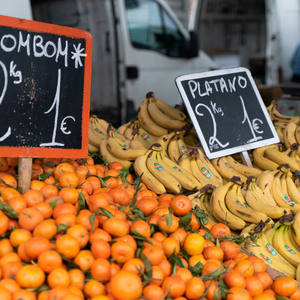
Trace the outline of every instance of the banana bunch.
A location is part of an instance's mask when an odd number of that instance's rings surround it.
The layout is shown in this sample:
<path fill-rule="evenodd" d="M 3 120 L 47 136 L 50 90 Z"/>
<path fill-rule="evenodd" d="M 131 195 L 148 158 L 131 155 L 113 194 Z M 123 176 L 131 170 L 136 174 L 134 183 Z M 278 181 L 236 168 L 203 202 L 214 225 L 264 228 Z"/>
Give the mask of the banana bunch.
<path fill-rule="evenodd" d="M 186 115 L 180 110 L 176 108 L 171 106 L 167 103 L 160 99 L 156 98 L 153 92 L 146 93 L 145 99 L 139 104 L 138 111 L 138 119 L 140 122 L 142 128 L 147 132 L 154 136 L 160 137 L 167 134 L 171 130 L 183 127 L 187 124 L 186 119 Z"/>
<path fill-rule="evenodd" d="M 147 150 L 144 148 L 131 148 L 131 141 L 127 139 L 123 136 L 116 130 L 113 128 L 109 128 L 107 134 L 107 135 L 100 143 L 99 148 L 99 152 L 107 163 L 111 163 L 115 161 L 122 163 L 126 168 L 130 168 L 134 160 L 139 156 L 145 154 Z"/>
<path fill-rule="evenodd" d="M 268 265 L 282 273 L 296 279 L 296 267 L 292 264 L 283 256 L 280 253 L 274 246 L 275 238 L 275 234 L 277 231 L 278 226 L 277 223 L 271 228 L 266 229 L 266 227 L 261 228 L 261 223 L 256 226 L 250 225 L 241 232 L 241 235 L 245 237 L 249 235 L 252 236 L 256 236 L 256 242 L 254 242 L 250 239 L 247 239 L 244 246 L 249 252 L 258 257 L 264 259 L 267 265 Z M 278 241 L 282 242 L 281 248 L 284 248 L 286 244 L 285 240 L 286 234 L 283 236 L 281 231 L 280 233 L 276 235 L 276 246 Z"/>
<path fill-rule="evenodd" d="M 242 182 L 240 177 L 234 176 L 228 182 L 214 189 L 210 198 L 210 205 L 212 213 L 216 220 L 223 223 L 227 224 L 232 230 L 237 231 L 241 231 L 250 224 L 257 224 L 263 222 L 271 226 L 274 224 L 273 220 L 269 217 L 267 213 L 261 210 L 259 206 L 253 207 L 249 205 L 244 196 L 242 190 Z"/>
<path fill-rule="evenodd" d="M 141 181 L 151 190 L 158 194 L 162 194 L 167 192 L 177 194 L 181 193 L 183 190 L 188 191 L 195 191 L 200 189 L 203 185 L 195 176 L 188 171 L 182 168 L 170 159 L 168 157 L 163 148 L 159 143 L 154 143 L 146 153 L 137 157 L 133 163 L 133 167 L 137 176 L 141 176 Z"/>

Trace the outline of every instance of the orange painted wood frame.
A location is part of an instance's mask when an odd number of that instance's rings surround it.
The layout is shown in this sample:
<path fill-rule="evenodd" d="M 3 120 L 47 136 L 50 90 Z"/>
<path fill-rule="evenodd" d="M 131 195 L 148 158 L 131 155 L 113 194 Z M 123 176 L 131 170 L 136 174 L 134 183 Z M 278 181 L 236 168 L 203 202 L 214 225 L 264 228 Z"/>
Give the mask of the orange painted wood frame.
<path fill-rule="evenodd" d="M 90 104 L 91 75 L 92 53 L 92 35 L 88 32 L 83 30 L 34 21 L 27 20 L 3 16 L 0 16 L 0 27 L 2 26 L 17 29 L 24 30 L 33 34 L 38 34 L 42 35 L 43 33 L 57 35 L 72 40 L 81 39 L 85 39 L 85 48 L 80 57 L 84 57 L 83 84 L 83 95 L 81 121 L 82 121 L 81 126 L 81 148 L 77 147 L 71 148 L 65 148 L 53 146 L 49 147 L 45 146 L 36 147 L 24 146 L 1 146 L 0 142 L 0 156 L 11 157 L 37 157 L 60 158 L 83 158 L 87 157 L 88 151 L 88 130 L 89 126 Z M 41 122 L 43 122 L 43 116 L 41 116 Z M 43 74 L 39 74 L 39 76 L 43 76 Z M 73 85 L 71 81 L 69 85 Z"/>

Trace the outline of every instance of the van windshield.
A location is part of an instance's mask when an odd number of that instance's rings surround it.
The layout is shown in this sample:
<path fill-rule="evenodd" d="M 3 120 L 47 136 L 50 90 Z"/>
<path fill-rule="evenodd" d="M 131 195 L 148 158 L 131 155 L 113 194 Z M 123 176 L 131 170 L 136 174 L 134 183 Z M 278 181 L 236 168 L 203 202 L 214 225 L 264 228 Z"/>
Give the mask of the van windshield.
<path fill-rule="evenodd" d="M 127 20 L 131 42 L 135 48 L 144 49 L 155 50 L 165 54 L 166 55 L 172 57 L 185 57 L 186 41 L 176 25 L 163 8 L 156 1 L 150 0 L 125 0 Z"/>

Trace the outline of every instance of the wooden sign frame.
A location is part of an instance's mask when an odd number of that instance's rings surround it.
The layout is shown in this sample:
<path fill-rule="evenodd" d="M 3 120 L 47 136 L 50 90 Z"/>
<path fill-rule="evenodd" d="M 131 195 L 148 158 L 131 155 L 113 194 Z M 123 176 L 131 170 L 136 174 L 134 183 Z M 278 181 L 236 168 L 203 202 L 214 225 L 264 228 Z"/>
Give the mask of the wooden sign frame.
<path fill-rule="evenodd" d="M 279 142 L 278 136 L 259 92 L 249 70 L 243 67 L 239 67 L 185 75 L 179 76 L 175 79 L 175 83 L 183 100 L 196 131 L 202 146 L 208 158 L 213 159 L 219 157 L 241 152 L 244 153 L 248 150 L 257 148 L 263 146 L 274 144 Z"/>
<path fill-rule="evenodd" d="M 26 145 L 26 137 L 24 144 L 17 144 L 17 142 L 5 142 L 6 136 L 10 131 L 12 140 L 14 132 L 8 123 L 6 128 L 2 128 L 0 135 L 0 156 L 21 157 L 78 158 L 87 157 L 88 151 L 88 135 L 90 108 L 91 71 L 92 59 L 92 37 L 90 33 L 85 31 L 73 28 L 3 16 L 0 16 L 0 29 L 5 30 L 13 30 L 14 34 L 9 33 L 5 34 L 1 33 L 0 40 L 0 56 L 1 72 L 6 74 L 6 81 L 10 81 L 7 85 L 9 89 L 16 81 L 21 80 L 17 72 L 22 72 L 23 70 L 18 69 L 18 64 L 14 65 L 14 61 L 9 59 L 4 63 L 2 62 L 3 56 L 14 53 L 15 57 L 19 54 L 18 50 L 23 51 L 24 60 L 37 60 L 39 56 L 45 59 L 51 59 L 54 65 L 58 60 L 62 61 L 68 59 L 68 68 L 72 62 L 72 67 L 77 73 L 81 72 L 80 83 L 80 89 L 82 85 L 82 94 L 78 95 L 80 111 L 77 110 L 78 118 L 71 116 L 59 116 L 61 120 L 57 121 L 58 115 L 57 110 L 60 94 L 60 78 L 62 78 L 64 70 L 59 71 L 60 67 L 53 66 L 53 77 L 55 77 L 55 87 L 49 91 L 44 87 L 38 87 L 37 91 L 43 93 L 47 96 L 51 92 L 51 98 L 53 102 L 49 102 L 44 110 L 44 114 L 40 116 L 40 124 L 46 125 L 42 123 L 51 122 L 46 120 L 45 113 L 51 110 L 54 116 L 52 125 L 53 131 L 49 135 L 51 138 L 46 141 L 40 140 L 40 136 L 36 137 L 38 144 L 34 146 Z M 76 146 L 68 146 L 64 147 L 65 143 L 61 142 L 62 138 L 58 141 L 55 140 L 56 132 L 60 130 L 60 134 L 70 135 L 70 130 L 66 128 L 67 118 L 69 122 L 77 122 L 77 126 L 81 129 L 76 138 Z M 2 101 L 8 101 L 5 98 L 5 83 L 0 83 L 0 91 L 2 91 L 0 101 L 0 113 Z M 77 78 L 63 78 L 68 83 L 66 88 L 72 89 L 72 84 L 76 85 Z M 30 71 L 38 79 L 46 74 L 34 74 L 35 70 L 33 67 Z M 70 107 L 74 105 L 76 99 L 70 96 Z M 61 44 L 57 43 L 57 45 L 50 41 L 50 37 L 57 41 L 62 41 Z M 57 46 L 57 57 L 53 53 L 55 46 Z M 25 66 L 32 67 L 33 63 L 29 61 Z M 14 46 L 14 41 L 18 41 L 19 48 Z M 30 83 L 30 78 L 22 78 L 24 84 L 25 79 Z M 21 32 L 25 32 L 21 40 L 20 38 Z M 18 94 L 15 98 L 20 98 L 24 96 Z M 37 118 L 29 114 L 29 119 Z M 13 103 L 13 96 L 9 100 Z M 34 99 L 34 93 L 30 96 Z M 33 55 L 34 46 L 36 51 Z M 28 51 L 32 52 L 28 56 Z M 59 58 L 58 53 L 62 55 Z M 67 138 L 71 141 L 71 137 Z"/>

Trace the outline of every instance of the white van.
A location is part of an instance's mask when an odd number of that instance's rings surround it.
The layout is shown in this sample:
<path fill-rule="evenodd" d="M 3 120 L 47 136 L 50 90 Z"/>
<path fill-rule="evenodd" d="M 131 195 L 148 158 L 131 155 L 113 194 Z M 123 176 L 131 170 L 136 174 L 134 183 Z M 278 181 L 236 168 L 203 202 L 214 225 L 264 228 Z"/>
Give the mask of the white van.
<path fill-rule="evenodd" d="M 83 29 L 92 33 L 93 43 L 91 102 L 91 111 L 99 113 L 104 118 L 116 123 L 131 119 L 136 113 L 138 105 L 144 98 L 147 92 L 152 91 L 160 98 L 172 105 L 181 104 L 181 98 L 174 82 L 176 76 L 184 74 L 205 71 L 215 68 L 215 64 L 208 55 L 198 48 L 198 35 L 193 31 L 188 32 L 181 23 L 165 0 L 66 0 L 62 1 L 56 0 L 50 0 L 44 1 L 32 0 L 33 19 L 39 21 Z"/>

